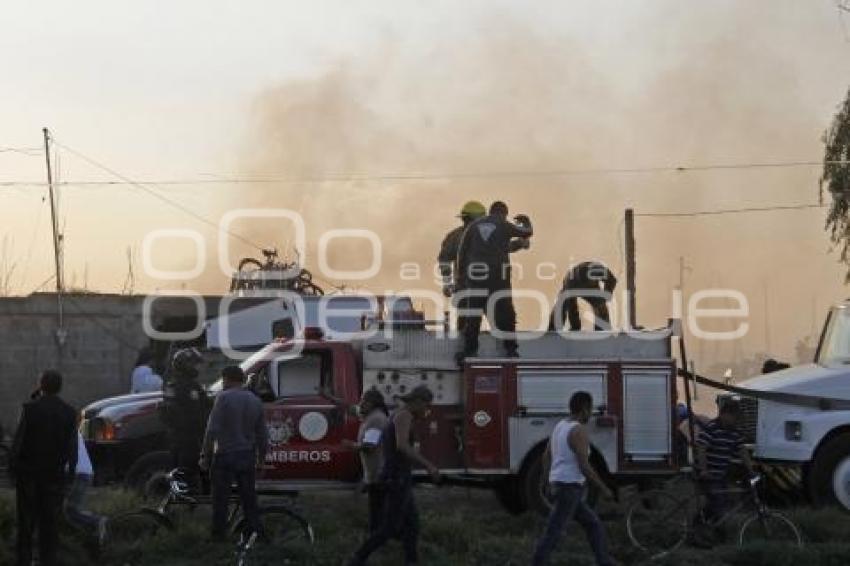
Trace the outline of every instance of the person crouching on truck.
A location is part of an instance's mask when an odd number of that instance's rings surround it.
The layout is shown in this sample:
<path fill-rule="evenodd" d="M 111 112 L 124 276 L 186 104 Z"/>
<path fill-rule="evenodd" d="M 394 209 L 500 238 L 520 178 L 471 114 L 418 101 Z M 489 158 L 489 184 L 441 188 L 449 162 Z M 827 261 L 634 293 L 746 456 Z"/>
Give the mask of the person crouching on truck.
<path fill-rule="evenodd" d="M 401 397 L 403 404 L 389 419 L 383 433 L 383 465 L 380 477 L 386 491 L 379 528 L 361 545 L 348 562 L 348 566 L 360 566 L 365 564 L 370 555 L 393 538 L 400 538 L 404 551 L 404 564 L 408 566 L 418 563 L 418 550 L 419 518 L 413 495 L 412 464 L 419 464 L 426 468 L 435 483 L 440 483 L 439 470 L 414 447 L 414 424 L 428 415 L 434 394 L 425 386 L 419 385 L 406 395 Z"/>
<path fill-rule="evenodd" d="M 382 466 L 381 439 L 388 420 L 388 410 L 382 393 L 373 387 L 363 392 L 357 409 L 362 420 L 355 443 L 351 443 L 351 447 L 359 452 L 363 476 L 363 490 L 368 494 L 368 530 L 369 534 L 375 533 L 380 525 L 384 499 L 384 487 L 379 480 L 379 474 Z"/>
<path fill-rule="evenodd" d="M 608 553 L 603 524 L 583 499 L 583 495 L 586 479 L 595 484 L 602 494 L 610 498 L 614 495 L 590 465 L 588 460 L 589 442 L 585 426 L 592 413 L 592 398 L 589 393 L 581 391 L 573 394 L 569 402 L 570 415 L 555 426 L 544 454 L 544 462 L 550 462 L 549 480 L 554 498 L 554 503 L 544 532 L 535 549 L 532 564 L 538 566 L 546 564 L 560 537 L 567 521 L 573 517 L 582 526 L 595 555 L 596 563 L 601 566 L 609 566 L 614 564 Z"/>

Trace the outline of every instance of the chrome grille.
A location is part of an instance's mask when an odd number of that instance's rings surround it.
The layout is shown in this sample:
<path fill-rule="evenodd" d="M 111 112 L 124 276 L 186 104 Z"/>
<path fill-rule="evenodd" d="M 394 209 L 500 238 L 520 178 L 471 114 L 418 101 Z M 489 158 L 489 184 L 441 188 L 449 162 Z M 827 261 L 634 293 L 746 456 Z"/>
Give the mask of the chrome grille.
<path fill-rule="evenodd" d="M 758 415 L 758 400 L 753 398 L 745 397 L 741 397 L 739 401 L 741 409 L 741 416 L 739 424 L 739 428 L 744 437 L 746 443 L 756 443 Z"/>

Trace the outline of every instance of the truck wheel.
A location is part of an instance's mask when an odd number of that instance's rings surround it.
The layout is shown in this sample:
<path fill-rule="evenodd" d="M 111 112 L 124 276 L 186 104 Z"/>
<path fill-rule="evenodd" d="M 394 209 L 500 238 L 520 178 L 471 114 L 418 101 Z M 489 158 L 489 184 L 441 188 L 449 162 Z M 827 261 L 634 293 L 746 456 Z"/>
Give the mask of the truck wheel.
<path fill-rule="evenodd" d="M 521 491 L 521 482 L 512 477 L 501 481 L 496 485 L 494 490 L 499 501 L 504 509 L 514 516 L 522 513 L 526 510 Z"/>
<path fill-rule="evenodd" d="M 843 433 L 830 440 L 819 449 L 817 453 L 809 474 L 809 491 L 813 502 L 817 505 L 837 505 L 850 513 L 850 433 Z"/>
<path fill-rule="evenodd" d="M 548 515 L 551 507 L 548 478 L 548 471 L 543 469 L 543 458 L 544 450 L 541 446 L 531 456 L 522 474 L 519 484 L 522 506 L 526 509 L 534 511 L 542 515 Z"/>
<path fill-rule="evenodd" d="M 520 483 L 521 491 L 526 508 L 534 510 L 543 515 L 547 515 L 551 509 L 551 496 L 548 479 L 548 470 L 543 470 L 543 460 L 544 448 L 540 446 L 530 458 L 523 473 Z M 591 465 L 610 488 L 616 493 L 616 486 L 613 478 L 609 472 L 602 456 L 595 447 L 591 446 L 588 460 Z M 592 508 L 596 506 L 600 495 L 598 488 L 592 484 L 586 484 L 586 502 Z"/>
<path fill-rule="evenodd" d="M 159 474 L 168 472 L 173 466 L 173 462 L 171 453 L 166 451 L 157 451 L 145 454 L 138 458 L 129 469 L 125 477 L 124 483 L 127 488 L 135 491 L 142 492 L 153 478 Z"/>

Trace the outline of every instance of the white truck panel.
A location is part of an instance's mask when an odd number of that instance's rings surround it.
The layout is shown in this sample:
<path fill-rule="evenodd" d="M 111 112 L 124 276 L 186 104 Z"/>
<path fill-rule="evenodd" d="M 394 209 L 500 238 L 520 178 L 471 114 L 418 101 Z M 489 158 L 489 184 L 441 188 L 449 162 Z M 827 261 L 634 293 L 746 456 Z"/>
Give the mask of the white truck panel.
<path fill-rule="evenodd" d="M 636 460 L 659 460 L 670 454 L 671 420 L 663 417 L 670 414 L 671 401 L 670 396 L 669 368 L 623 367 L 624 432 L 624 453 Z"/>
<path fill-rule="evenodd" d="M 547 440 L 558 421 L 567 415 L 549 415 L 529 417 L 509 417 L 510 471 L 518 474 L 525 458 L 532 449 L 541 442 Z M 601 453 L 607 464 L 609 471 L 614 472 L 618 471 L 617 446 L 617 427 L 600 427 L 596 425 L 596 417 L 592 417 L 587 426 L 591 444 Z"/>

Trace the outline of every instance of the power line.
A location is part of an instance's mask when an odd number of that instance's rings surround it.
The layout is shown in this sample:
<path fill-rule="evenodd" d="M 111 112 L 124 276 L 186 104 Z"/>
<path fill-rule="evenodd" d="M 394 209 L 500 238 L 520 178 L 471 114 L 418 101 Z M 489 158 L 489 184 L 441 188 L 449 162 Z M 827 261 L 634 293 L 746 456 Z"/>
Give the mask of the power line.
<path fill-rule="evenodd" d="M 828 205 L 816 204 L 800 204 L 798 205 L 787 205 L 730 209 L 713 210 L 689 212 L 653 213 L 634 213 L 638 217 L 686 217 L 707 216 L 744 213 L 776 211 L 825 208 Z"/>
<path fill-rule="evenodd" d="M 532 171 L 518 170 L 442 173 L 403 173 L 372 175 L 361 174 L 333 175 L 321 177 L 271 177 L 265 178 L 239 177 L 170 179 L 133 181 L 122 177 L 113 171 L 98 164 L 97 166 L 119 177 L 120 181 L 95 180 L 65 181 L 59 184 L 65 186 L 108 186 L 133 185 L 138 186 L 142 184 L 156 186 L 254 184 L 294 184 L 339 183 L 377 181 L 420 181 L 489 178 L 533 178 L 633 174 L 702 172 L 703 171 L 809 167 L 828 165 L 850 165 L 850 160 L 796 160 L 798 161 L 712 164 L 685 166 L 669 166 L 618 168 L 594 168 Z M 33 181 L 13 181 L 0 181 L 0 186 L 36 186 L 44 183 Z M 67 149 L 73 153 L 72 149 L 62 146 Z"/>
<path fill-rule="evenodd" d="M 54 144 L 59 147 L 92 165 L 116 177 L 121 180 L 121 184 L 133 186 L 142 190 L 157 199 L 179 210 L 201 222 L 227 234 L 233 238 L 243 242 L 258 250 L 263 250 L 262 246 L 241 235 L 221 227 L 218 223 L 200 215 L 191 209 L 161 194 L 152 187 L 158 184 L 147 182 L 144 183 L 135 181 L 129 178 L 70 147 L 57 141 L 53 138 Z M 68 181 L 62 184 L 67 185 Z"/>

